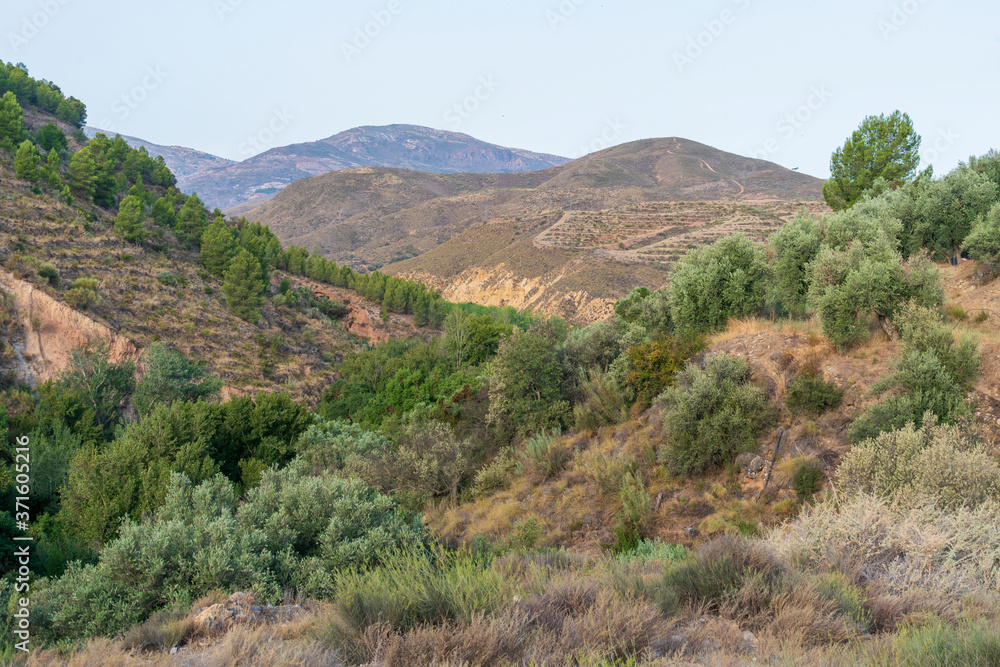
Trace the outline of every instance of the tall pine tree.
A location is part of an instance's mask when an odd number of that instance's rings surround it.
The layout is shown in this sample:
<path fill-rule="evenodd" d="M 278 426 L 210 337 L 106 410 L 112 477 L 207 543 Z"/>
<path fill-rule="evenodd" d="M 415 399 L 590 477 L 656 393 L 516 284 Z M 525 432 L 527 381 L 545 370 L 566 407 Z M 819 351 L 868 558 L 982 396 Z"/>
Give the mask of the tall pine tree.
<path fill-rule="evenodd" d="M 204 204 L 194 192 L 186 201 L 177 215 L 174 229 L 177 236 L 184 242 L 196 248 L 200 246 L 203 233 L 208 224 L 208 216 L 204 209 Z"/>
<path fill-rule="evenodd" d="M 25 140 L 20 146 L 15 156 L 14 166 L 17 177 L 33 183 L 37 181 L 39 176 L 38 171 L 38 166 L 40 162 L 40 156 L 34 144 L 30 140 Z"/>
<path fill-rule="evenodd" d="M 133 194 L 124 198 L 120 205 L 119 211 L 115 219 L 115 229 L 126 241 L 140 243 L 146 238 L 146 231 L 143 224 L 146 218 L 144 201 Z"/>
<path fill-rule="evenodd" d="M 232 230 L 224 221 L 222 217 L 217 217 L 214 221 L 204 232 L 201 242 L 201 259 L 207 270 L 216 276 L 223 276 L 230 262 L 237 253 L 238 247 L 235 236 Z"/>
<path fill-rule="evenodd" d="M 224 281 L 222 289 L 228 307 L 231 313 L 249 322 L 255 322 L 261 317 L 258 309 L 262 302 L 261 295 L 265 286 L 261 278 L 261 266 L 255 257 L 245 249 L 241 249 L 231 262 L 224 275 Z"/>
<path fill-rule="evenodd" d="M 18 104 L 16 96 L 13 92 L 7 91 L 0 100 L 0 147 L 13 152 L 27 137 L 27 131 L 24 124 L 22 107 Z"/>

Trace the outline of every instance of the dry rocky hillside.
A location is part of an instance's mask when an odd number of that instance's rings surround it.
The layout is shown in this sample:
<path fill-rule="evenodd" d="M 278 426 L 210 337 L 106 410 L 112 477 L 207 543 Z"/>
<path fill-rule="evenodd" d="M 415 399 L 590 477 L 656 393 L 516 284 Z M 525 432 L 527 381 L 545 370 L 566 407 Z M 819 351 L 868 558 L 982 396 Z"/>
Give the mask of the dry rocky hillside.
<path fill-rule="evenodd" d="M 374 168 L 345 171 L 296 182 L 271 201 L 245 214 L 268 225 L 284 242 L 304 246 L 337 261 L 372 267 L 387 265 L 387 272 L 426 282 L 452 301 L 511 306 L 588 323 L 606 317 L 614 301 L 640 285 L 657 287 L 665 281 L 670 265 L 688 250 L 737 231 L 760 240 L 801 210 L 824 212 L 820 180 L 765 162 L 737 156 L 686 140 L 673 138 L 641 141 L 605 150 L 560 167 L 524 174 L 433 174 Z"/>
<path fill-rule="evenodd" d="M 302 284 L 346 304 L 350 313 L 341 321 L 319 320 L 307 313 L 276 306 L 268 299 L 260 323 L 252 325 L 231 315 L 221 300 L 221 281 L 202 270 L 195 254 L 168 243 L 158 250 L 125 242 L 112 231 L 109 214 L 95 207 L 72 207 L 35 194 L 4 170 L 0 178 L 0 290 L 11 296 L 18 322 L 16 372 L 32 383 L 52 378 L 64 370 L 74 347 L 108 341 L 114 356 L 138 358 L 149 345 L 163 340 L 192 358 L 203 361 L 225 384 L 225 395 L 249 393 L 280 388 L 308 402 L 316 402 L 323 387 L 336 377 L 335 364 L 347 351 L 358 348 L 363 340 L 425 334 L 413 327 L 411 316 L 394 315 L 384 324 L 379 317 L 380 307 L 350 292 L 291 276 L 292 285 Z M 84 307 L 70 307 L 65 296 L 77 278 L 93 278 L 98 282 L 96 302 Z M 59 278 L 49 281 L 39 276 L 39 268 L 47 263 L 56 268 Z"/>
<path fill-rule="evenodd" d="M 527 525 L 537 532 L 540 545 L 564 547 L 578 554 L 596 555 L 615 538 L 610 528 L 621 505 L 617 496 L 603 493 L 600 482 L 608 467 L 625 460 L 637 462 L 655 507 L 648 534 L 671 544 L 693 545 L 712 535 L 737 534 L 749 526 L 776 526 L 800 509 L 791 486 L 793 469 L 801 461 L 816 460 L 823 470 L 828 488 L 843 455 L 849 451 L 848 428 L 858 414 L 882 397 L 871 393 L 873 386 L 890 373 L 901 347 L 879 331 L 865 344 L 842 353 L 829 344 L 816 320 L 775 323 L 764 319 L 733 320 L 725 331 L 712 337 L 704 354 L 723 353 L 745 358 L 750 362 L 751 379 L 781 406 L 790 383 L 807 367 L 819 369 L 826 380 L 844 390 L 842 405 L 819 416 L 797 415 L 784 407 L 776 427 L 760 438 L 761 447 L 757 455 L 743 455 L 734 469 L 687 480 L 668 479 L 653 473 L 649 463 L 662 443 L 662 406 L 656 406 L 626 423 L 601 429 L 597 433 L 573 432 L 562 439 L 575 455 L 561 474 L 542 483 L 524 476 L 508 489 L 455 508 L 443 507 L 428 516 L 433 529 L 448 544 L 470 544 L 479 539 L 501 539 L 524 532 Z M 974 262 L 965 262 L 959 267 L 940 267 L 956 337 L 969 331 L 979 339 L 983 373 L 969 396 L 982 439 L 1000 454 L 1000 280 L 983 285 L 973 280 Z M 985 321 L 973 322 L 976 309 L 987 309 L 991 315 Z"/>

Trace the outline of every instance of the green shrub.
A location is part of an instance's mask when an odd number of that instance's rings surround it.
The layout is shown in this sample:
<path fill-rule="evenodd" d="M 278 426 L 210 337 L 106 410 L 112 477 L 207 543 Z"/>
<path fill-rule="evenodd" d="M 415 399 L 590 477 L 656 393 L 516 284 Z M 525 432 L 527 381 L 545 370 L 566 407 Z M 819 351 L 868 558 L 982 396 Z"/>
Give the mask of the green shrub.
<path fill-rule="evenodd" d="M 930 665 L 952 665 L 966 667 L 991 667 L 1000 663 L 1000 629 L 982 620 L 962 620 L 957 628 L 937 618 L 932 618 L 927 624 L 906 626 L 893 639 L 890 648 L 877 659 L 875 664 L 905 667 L 924 667 Z"/>
<path fill-rule="evenodd" d="M 537 547 L 540 540 L 544 534 L 544 528 L 539 520 L 535 517 L 530 517 L 523 520 L 518 519 L 512 523 L 510 533 L 507 538 L 507 542 L 509 549 L 527 552 L 534 551 Z"/>
<path fill-rule="evenodd" d="M 508 451 L 503 451 L 494 458 L 490 463 L 479 470 L 474 479 L 471 489 L 472 497 L 477 498 L 486 497 L 509 487 L 512 478 L 520 465 L 516 457 Z"/>
<path fill-rule="evenodd" d="M 971 412 L 965 398 L 978 377 L 980 364 L 977 340 L 966 334 L 956 343 L 951 328 L 944 325 L 938 312 L 911 302 L 900 308 L 894 321 L 904 344 L 904 350 L 891 375 L 873 387 L 873 393 L 895 390 L 896 394 L 870 407 L 857 418 L 848 433 L 850 440 L 856 442 L 902 427 L 909 423 L 920 423 L 928 411 L 942 422 L 952 423 Z"/>
<path fill-rule="evenodd" d="M 986 216 L 978 219 L 973 225 L 971 231 L 963 243 L 963 249 L 967 251 L 971 257 L 981 263 L 989 276 L 995 275 L 1000 268 L 1000 203 L 996 203 L 990 210 Z"/>
<path fill-rule="evenodd" d="M 668 443 L 660 450 L 660 459 L 673 474 L 691 475 L 726 465 L 742 453 L 757 450 L 757 437 L 775 421 L 776 409 L 768 401 L 765 391 L 749 382 L 749 368 L 747 360 L 722 354 L 707 357 L 703 368 L 691 362 L 679 376 L 677 383 L 658 399 L 664 404 L 663 427 Z"/>
<path fill-rule="evenodd" d="M 150 413 L 154 405 L 159 404 L 169 405 L 176 401 L 194 401 L 211 398 L 217 396 L 222 386 L 222 382 L 219 378 L 210 377 L 204 365 L 190 362 L 180 351 L 169 348 L 162 344 L 154 344 L 147 349 L 143 357 L 145 372 L 132 397 L 132 403 L 139 415 L 144 416 Z"/>
<path fill-rule="evenodd" d="M 278 602 L 286 589 L 296 588 L 306 595 L 327 595 L 333 590 L 333 573 L 342 569 L 375 565 L 391 549 L 412 548 L 422 542 L 422 530 L 405 522 L 392 501 L 358 481 L 303 476 L 293 468 L 265 471 L 258 485 L 239 503 L 234 485 L 220 475 L 195 487 L 184 476 L 173 474 L 164 504 L 140 524 L 126 520 L 117 539 L 104 548 L 96 565 L 71 565 L 63 576 L 41 585 L 33 598 L 38 614 L 34 617 L 39 636 L 47 640 L 73 639 L 124 632 L 163 607 L 188 605 L 209 589 L 252 590 L 268 602 Z"/>
<path fill-rule="evenodd" d="M 157 278 L 160 283 L 164 285 L 173 287 L 178 285 L 177 279 L 171 272 L 167 271 L 163 271 L 158 274 Z"/>
<path fill-rule="evenodd" d="M 85 309 L 94 304 L 97 300 L 98 280 L 91 278 L 78 278 L 73 283 L 70 289 L 66 293 L 65 297 L 67 302 L 74 308 Z"/>
<path fill-rule="evenodd" d="M 695 354 L 705 347 L 702 338 L 692 337 L 682 338 L 661 333 L 656 340 L 631 347 L 625 351 L 630 363 L 630 371 L 628 377 L 628 386 L 634 391 L 638 401 L 644 406 L 648 405 L 672 384 L 677 373 L 682 370 L 685 363 Z"/>
<path fill-rule="evenodd" d="M 38 273 L 39 277 L 43 278 L 53 287 L 58 286 L 59 278 L 59 271 L 53 264 L 44 264 L 39 268 Z"/>
<path fill-rule="evenodd" d="M 622 423 L 628 419 L 629 411 L 629 404 L 622 389 L 604 373 L 592 371 L 584 376 L 579 392 L 580 396 L 574 406 L 574 416 L 577 427 L 590 433 L 595 433 L 600 426 Z"/>
<path fill-rule="evenodd" d="M 795 492 L 798 498 L 805 500 L 810 499 L 820 488 L 820 482 L 823 477 L 823 473 L 822 468 L 818 461 L 812 460 L 803 460 L 798 463 L 793 472 L 791 482 L 791 487 Z"/>
<path fill-rule="evenodd" d="M 820 250 L 823 237 L 823 221 L 806 214 L 797 214 L 793 219 L 770 237 L 768 242 L 773 254 L 773 278 L 768 287 L 768 303 L 774 312 L 785 312 L 795 316 L 805 315 L 806 309 L 806 300 L 809 288 L 809 266 Z"/>
<path fill-rule="evenodd" d="M 900 429 L 914 422 L 914 408 L 909 396 L 896 396 L 877 402 L 859 414 L 851 424 L 848 430 L 848 439 L 852 444 L 876 437 L 881 434 Z"/>
<path fill-rule="evenodd" d="M 844 458 L 838 471 L 841 491 L 847 494 L 871 494 L 892 500 L 912 502 L 927 496 L 941 507 L 975 507 L 991 499 L 1000 498 L 1000 467 L 983 446 L 975 442 L 957 426 L 937 425 L 933 416 L 929 415 L 919 430 L 911 424 L 902 429 L 882 434 L 853 447 Z"/>
<path fill-rule="evenodd" d="M 820 576 L 818 584 L 819 593 L 822 597 L 831 601 L 835 604 L 839 614 L 851 620 L 860 632 L 866 632 L 872 629 L 873 619 L 871 614 L 866 607 L 867 600 L 863 590 L 850 584 L 842 573 L 836 572 L 831 572 Z"/>
<path fill-rule="evenodd" d="M 645 562 L 656 562 L 667 563 L 683 561 L 689 557 L 690 551 L 682 545 L 668 543 L 657 539 L 645 539 L 639 541 L 633 550 L 623 551 L 616 554 L 616 560 L 622 563 Z"/>
<path fill-rule="evenodd" d="M 669 296 L 671 318 L 678 331 L 685 333 L 710 333 L 724 327 L 729 318 L 747 316 L 757 311 L 763 303 L 766 278 L 768 273 L 765 254 L 762 248 L 741 234 L 735 234 L 718 240 L 711 245 L 693 250 L 684 257 L 672 275 Z"/>
<path fill-rule="evenodd" d="M 363 462 L 369 454 L 388 452 L 392 445 L 391 441 L 381 435 L 366 430 L 359 425 L 343 421 L 326 421 L 312 426 L 299 436 L 294 448 L 300 459 L 295 465 L 305 474 L 322 475 L 325 471 L 333 474 L 348 473 L 343 476 L 358 472 L 364 466 Z"/>
<path fill-rule="evenodd" d="M 807 371 L 799 375 L 789 386 L 785 396 L 786 405 L 794 412 L 816 415 L 838 408 L 841 404 L 844 391 L 832 383 L 826 382 L 822 374 Z"/>
<path fill-rule="evenodd" d="M 708 610 L 716 610 L 725 599 L 740 589 L 748 578 L 757 578 L 766 588 L 774 590 L 781 584 L 783 573 L 776 561 L 761 547 L 735 537 L 720 537 L 701 545 L 685 560 L 669 564 L 658 582 L 647 590 L 666 614 L 674 614 L 681 604 L 700 606 Z"/>
<path fill-rule="evenodd" d="M 572 453 L 569 447 L 562 441 L 561 429 L 557 429 L 548 433 L 544 432 L 528 439 L 521 456 L 522 464 L 526 472 L 539 478 L 544 481 L 554 478 L 563 470 L 572 457 Z"/>
<path fill-rule="evenodd" d="M 513 577 L 496 564 L 465 551 L 450 553 L 438 550 L 430 554 L 407 551 L 386 552 L 381 555 L 382 566 L 366 570 L 351 570 L 338 577 L 335 598 L 338 611 L 353 628 L 360 630 L 382 622 L 397 631 L 405 631 L 422 624 L 438 623 L 449 620 L 468 621 L 478 614 L 494 612 L 508 604 L 521 588 Z"/>
<path fill-rule="evenodd" d="M 613 549 L 614 554 L 635 550 L 644 536 L 645 529 L 652 513 L 652 504 L 642 479 L 639 474 L 627 474 L 620 488 L 619 497 L 622 507 L 617 514 L 614 530 L 616 537 L 616 543 Z"/>
<path fill-rule="evenodd" d="M 623 452 L 618 452 L 611 454 L 602 453 L 596 450 L 591 450 L 581 455 L 581 460 L 585 474 L 592 480 L 602 495 L 606 497 L 615 497 L 619 495 L 627 477 L 637 469 L 637 463 L 635 458 Z"/>

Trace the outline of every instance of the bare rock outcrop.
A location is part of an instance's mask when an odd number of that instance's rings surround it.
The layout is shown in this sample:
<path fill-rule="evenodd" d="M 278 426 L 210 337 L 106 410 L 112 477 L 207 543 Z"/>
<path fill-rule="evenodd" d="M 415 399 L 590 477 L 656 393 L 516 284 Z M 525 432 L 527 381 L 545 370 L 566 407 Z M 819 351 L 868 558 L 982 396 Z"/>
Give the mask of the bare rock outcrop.
<path fill-rule="evenodd" d="M 24 335 L 24 343 L 21 352 L 25 362 L 26 380 L 33 384 L 53 378 L 67 367 L 74 349 L 102 341 L 107 341 L 112 360 L 137 359 L 140 351 L 131 340 L 57 300 L 32 284 L 15 277 L 7 271 L 0 270 L 0 290 L 12 294 Z"/>

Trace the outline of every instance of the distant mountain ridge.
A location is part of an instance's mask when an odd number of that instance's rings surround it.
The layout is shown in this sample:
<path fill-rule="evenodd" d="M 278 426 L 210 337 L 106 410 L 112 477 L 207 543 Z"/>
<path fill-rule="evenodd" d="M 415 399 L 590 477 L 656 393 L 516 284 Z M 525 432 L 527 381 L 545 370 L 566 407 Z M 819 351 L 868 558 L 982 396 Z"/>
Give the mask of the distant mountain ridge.
<path fill-rule="evenodd" d="M 196 192 L 207 205 L 237 213 L 261 204 L 294 181 L 337 171 L 362 167 L 386 167 L 433 173 L 508 173 L 536 171 L 567 164 L 568 158 L 491 144 L 464 134 L 412 125 L 398 125 L 357 127 L 318 141 L 273 148 L 241 162 L 236 162 L 188 148 L 162 146 L 137 138 L 122 135 L 131 146 L 145 146 L 151 155 L 162 155 L 178 179 L 178 187 L 186 193 Z M 103 130 L 87 128 L 89 137 Z"/>
<path fill-rule="evenodd" d="M 357 127 L 319 141 L 274 148 L 239 163 L 186 178 L 181 184 L 185 191 L 196 191 L 208 204 L 228 209 L 248 201 L 263 202 L 294 181 L 342 170 L 368 166 L 398 168 L 433 173 L 502 173 L 535 171 L 565 164 L 567 158 L 490 144 L 464 134 L 411 125 Z"/>

